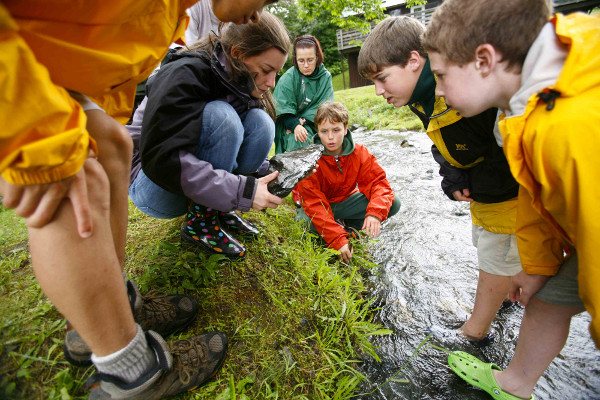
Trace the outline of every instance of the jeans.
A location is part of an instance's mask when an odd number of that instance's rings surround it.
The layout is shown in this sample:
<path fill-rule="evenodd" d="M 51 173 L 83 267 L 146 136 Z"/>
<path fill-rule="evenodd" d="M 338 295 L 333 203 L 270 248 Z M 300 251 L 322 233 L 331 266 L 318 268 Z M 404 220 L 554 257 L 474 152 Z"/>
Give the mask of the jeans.
<path fill-rule="evenodd" d="M 208 162 L 214 168 L 237 174 L 249 174 L 257 171 L 266 158 L 273 144 L 275 131 L 273 121 L 265 111 L 260 109 L 251 109 L 240 116 L 230 104 L 222 101 L 213 101 L 206 104 L 202 117 L 202 129 L 198 139 L 198 144 L 195 155 L 198 159 Z M 178 217 L 186 213 L 188 206 L 188 199 L 184 196 L 167 191 L 150 180 L 141 169 L 134 181 L 129 186 L 129 196 L 136 207 L 146 214 L 156 218 L 167 219 Z M 172 178 L 180 180 L 179 175 Z M 180 184 L 185 187 L 185 181 Z M 207 186 L 212 183 L 206 182 Z"/>

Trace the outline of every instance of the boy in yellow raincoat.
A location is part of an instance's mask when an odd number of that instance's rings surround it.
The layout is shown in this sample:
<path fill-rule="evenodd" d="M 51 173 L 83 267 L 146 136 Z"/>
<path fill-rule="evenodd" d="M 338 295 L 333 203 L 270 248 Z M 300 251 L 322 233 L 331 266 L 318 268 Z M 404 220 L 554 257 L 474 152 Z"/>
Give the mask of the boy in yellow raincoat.
<path fill-rule="evenodd" d="M 565 16 L 558 14 L 551 18 L 546 0 L 480 0 L 447 0 L 437 10 L 425 35 L 425 47 L 429 52 L 433 72 L 438 76 L 437 95 L 445 97 L 447 103 L 467 117 L 490 107 L 498 107 L 506 112 L 499 124 L 501 135 L 497 139 L 502 144 L 513 175 L 520 185 L 517 215 L 517 237 L 523 272 L 514 277 L 511 295 L 526 306 L 514 357 L 504 372 L 492 364 L 485 364 L 467 353 L 455 352 L 449 356 L 449 365 L 463 379 L 485 390 L 495 399 L 532 398 L 533 389 L 540 377 L 565 344 L 572 316 L 586 310 L 592 315 L 590 331 L 597 348 L 600 344 L 600 293 L 597 288 L 600 277 L 600 258 L 597 247 L 600 242 L 600 214 L 598 210 L 600 167 L 600 108 L 598 104 L 600 97 L 600 17 L 578 13 Z"/>

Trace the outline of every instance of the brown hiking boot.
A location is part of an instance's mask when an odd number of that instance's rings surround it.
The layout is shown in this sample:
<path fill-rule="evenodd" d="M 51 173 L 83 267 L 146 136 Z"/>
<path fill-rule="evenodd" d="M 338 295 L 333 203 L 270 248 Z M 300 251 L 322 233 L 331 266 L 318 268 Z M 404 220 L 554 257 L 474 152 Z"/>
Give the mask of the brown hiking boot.
<path fill-rule="evenodd" d="M 141 295 L 134 281 L 127 280 L 127 289 L 134 318 L 144 331 L 152 330 L 166 337 L 190 325 L 194 320 L 198 311 L 198 302 L 191 297 L 182 295 L 168 295 L 155 290 L 148 292 L 145 296 Z M 65 358 L 72 364 L 78 366 L 91 366 L 91 350 L 67 320 L 66 327 L 67 332 L 64 343 L 64 350 Z"/>
<path fill-rule="evenodd" d="M 221 367 L 226 357 L 227 347 L 227 338 L 223 333 L 213 332 L 171 342 L 167 345 L 161 336 L 149 330 L 146 334 L 149 346 L 156 352 L 158 364 L 136 381 L 128 384 L 117 378 L 106 374 L 97 374 L 88 379 L 88 388 L 92 390 L 88 399 L 93 400 L 120 399 L 126 400 L 135 399 L 154 400 L 192 390 L 206 383 Z"/>

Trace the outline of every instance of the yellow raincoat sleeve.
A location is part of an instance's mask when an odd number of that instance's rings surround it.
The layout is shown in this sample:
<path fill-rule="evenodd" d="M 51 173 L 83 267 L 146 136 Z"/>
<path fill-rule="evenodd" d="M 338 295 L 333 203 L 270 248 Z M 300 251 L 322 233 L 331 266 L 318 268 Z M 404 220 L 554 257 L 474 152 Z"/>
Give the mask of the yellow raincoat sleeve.
<path fill-rule="evenodd" d="M 14 184 L 41 184 L 61 180 L 73 175 L 81 168 L 88 154 L 90 139 L 85 127 L 86 117 L 79 104 L 70 97 L 66 90 L 53 84 L 46 68 L 37 62 L 35 57 L 25 41 L 19 36 L 18 27 L 5 7 L 0 3 L 0 120 L 3 124 L 0 128 L 0 172 L 5 180 Z"/>
<path fill-rule="evenodd" d="M 522 267 L 527 274 L 542 275 L 555 275 L 558 271 L 563 261 L 563 247 L 560 242 L 553 233 L 548 223 L 532 206 L 532 199 L 528 191 L 521 186 L 519 192 L 517 203 L 517 225 L 516 229 L 517 241 Z"/>

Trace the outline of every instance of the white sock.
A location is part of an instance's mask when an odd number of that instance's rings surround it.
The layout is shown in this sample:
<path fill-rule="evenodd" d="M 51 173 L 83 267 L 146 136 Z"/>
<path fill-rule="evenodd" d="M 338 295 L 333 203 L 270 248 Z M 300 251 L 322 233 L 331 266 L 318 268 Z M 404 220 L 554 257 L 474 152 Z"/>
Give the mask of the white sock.
<path fill-rule="evenodd" d="M 134 382 L 146 372 L 156 365 L 157 359 L 155 352 L 149 347 L 144 332 L 137 323 L 137 333 L 128 345 L 114 353 L 105 356 L 99 357 L 92 353 L 91 359 L 100 373 L 117 377 L 128 383 Z"/>

